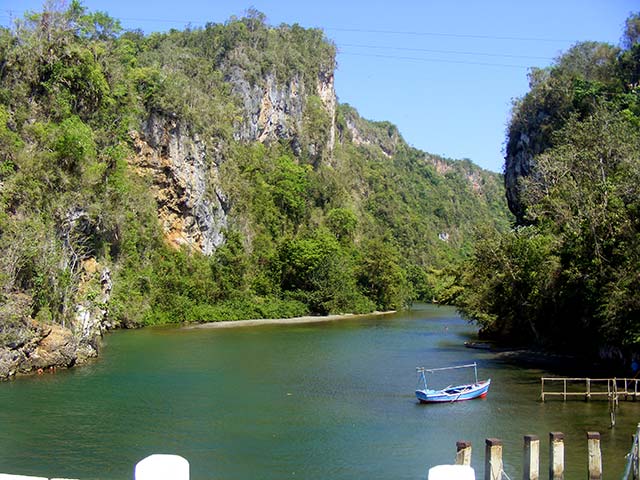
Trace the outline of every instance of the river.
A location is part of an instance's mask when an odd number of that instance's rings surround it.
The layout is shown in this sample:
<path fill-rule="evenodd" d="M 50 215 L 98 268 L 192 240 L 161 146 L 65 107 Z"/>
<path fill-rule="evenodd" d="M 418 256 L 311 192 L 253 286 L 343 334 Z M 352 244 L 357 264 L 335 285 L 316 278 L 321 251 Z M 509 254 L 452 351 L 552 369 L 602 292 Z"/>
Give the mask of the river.
<path fill-rule="evenodd" d="M 456 440 L 472 441 L 475 476 L 482 479 L 485 437 L 503 439 L 505 470 L 511 479 L 521 477 L 522 435 L 535 433 L 541 437 L 541 474 L 546 476 L 549 431 L 565 432 L 566 478 L 585 477 L 587 468 L 586 431 L 601 432 L 605 478 L 620 478 L 634 428 L 640 419 L 640 403 L 622 402 L 615 428 L 610 429 L 607 401 L 539 402 L 540 377 L 550 372 L 513 365 L 492 352 L 465 348 L 462 343 L 472 337 L 475 331 L 452 308 L 420 305 L 408 312 L 314 324 L 278 325 L 218 329 L 150 328 L 134 331 L 120 331 L 106 335 L 101 357 L 89 366 L 0 383 L 0 472 L 88 479 L 131 479 L 135 463 L 151 453 L 174 453 L 189 459 L 192 479 L 246 480 L 251 479 L 425 479 L 429 466 L 454 462 Z M 493 378 L 488 398 L 443 405 L 419 405 L 415 399 L 416 365 L 440 367 L 477 361 L 481 377 Z"/>

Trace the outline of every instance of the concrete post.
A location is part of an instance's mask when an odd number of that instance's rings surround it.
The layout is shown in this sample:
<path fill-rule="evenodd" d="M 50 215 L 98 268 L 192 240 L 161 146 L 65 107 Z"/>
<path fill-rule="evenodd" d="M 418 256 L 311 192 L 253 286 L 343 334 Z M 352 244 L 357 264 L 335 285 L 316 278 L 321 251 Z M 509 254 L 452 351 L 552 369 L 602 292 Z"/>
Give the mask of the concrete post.
<path fill-rule="evenodd" d="M 564 434 L 560 432 L 550 432 L 549 437 L 549 480 L 564 480 Z"/>
<path fill-rule="evenodd" d="M 523 463 L 523 480 L 539 480 L 539 459 L 540 441 L 538 436 L 534 435 L 525 435 L 524 438 Z"/>
<path fill-rule="evenodd" d="M 588 480 L 602 480 L 602 460 L 600 444 L 600 432 L 587 432 L 588 450 Z"/>
<path fill-rule="evenodd" d="M 137 480 L 189 480 L 189 464 L 187 460 L 180 456 L 176 455 L 159 454 L 155 454 L 145 458 L 138 463 L 135 468 L 134 479 Z"/>
<path fill-rule="evenodd" d="M 470 466 L 471 462 L 472 447 L 471 442 L 465 441 L 457 441 L 456 444 L 456 448 L 457 450 L 455 464 L 458 465 L 465 465 Z"/>
<path fill-rule="evenodd" d="M 503 448 L 502 444 L 502 440 L 495 438 L 487 438 L 485 441 L 486 444 L 485 449 L 485 465 L 484 480 L 502 480 L 502 475 L 503 467 L 502 452 Z"/>

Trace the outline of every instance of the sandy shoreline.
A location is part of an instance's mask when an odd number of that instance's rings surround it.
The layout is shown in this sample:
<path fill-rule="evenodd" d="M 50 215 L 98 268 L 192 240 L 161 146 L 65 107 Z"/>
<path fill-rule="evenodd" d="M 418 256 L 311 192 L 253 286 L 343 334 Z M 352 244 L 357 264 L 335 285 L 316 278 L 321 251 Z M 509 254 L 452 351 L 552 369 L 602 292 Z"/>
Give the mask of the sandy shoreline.
<path fill-rule="evenodd" d="M 387 315 L 396 311 L 389 311 L 381 312 L 377 311 L 364 314 L 340 314 L 321 316 L 308 316 L 287 318 L 271 319 L 257 319 L 230 321 L 220 321 L 191 325 L 187 325 L 181 328 L 188 329 L 231 328 L 267 325 L 296 324 L 329 322 L 374 316 Z"/>

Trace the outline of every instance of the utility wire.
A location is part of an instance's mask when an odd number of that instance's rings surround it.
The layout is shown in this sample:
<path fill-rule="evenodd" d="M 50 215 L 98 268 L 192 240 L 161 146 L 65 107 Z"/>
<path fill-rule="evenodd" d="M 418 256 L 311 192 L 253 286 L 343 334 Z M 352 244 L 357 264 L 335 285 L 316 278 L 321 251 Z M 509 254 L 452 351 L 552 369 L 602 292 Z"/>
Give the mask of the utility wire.
<path fill-rule="evenodd" d="M 346 55 L 368 57 L 392 59 L 405 60 L 419 61 L 423 62 L 456 64 L 489 66 L 515 68 L 527 69 L 531 67 L 530 65 L 504 64 L 500 63 L 479 62 L 458 60 L 433 59 L 417 57 L 399 56 L 391 55 L 371 54 L 351 52 L 338 52 L 339 55 Z"/>
<path fill-rule="evenodd" d="M 448 54 L 471 55 L 495 57 L 500 57 L 524 59 L 554 60 L 550 57 L 506 54 L 491 53 L 462 51 L 440 50 L 417 48 L 401 47 L 397 47 L 377 45 L 347 44 L 339 43 L 337 47 L 346 47 L 363 48 L 379 50 L 388 50 L 407 51 L 418 52 L 437 53 Z"/>
<path fill-rule="evenodd" d="M 324 30 L 342 31 L 347 32 L 386 34 L 401 35 L 424 36 L 450 37 L 459 38 L 469 38 L 482 39 L 520 41 L 545 42 L 556 42 L 561 43 L 572 42 L 576 40 L 561 39 L 543 38 L 508 36 L 496 36 L 490 35 L 468 34 L 447 33 L 418 31 L 404 31 L 382 30 L 360 29 L 339 28 L 331 27 L 323 27 Z"/>
<path fill-rule="evenodd" d="M 388 34 L 393 35 L 428 36 L 442 37 L 465 38 L 518 41 L 541 42 L 556 42 L 563 43 L 576 41 L 574 40 L 546 38 L 538 37 L 498 36 L 493 35 L 477 34 L 466 34 L 439 32 L 401 30 L 388 30 L 366 29 L 316 26 L 308 28 L 315 28 L 327 31 L 333 31 L 363 33 Z M 123 21 L 127 21 L 159 23 L 172 23 L 186 25 L 205 25 L 208 21 L 185 20 L 171 19 L 122 17 L 117 19 Z M 29 10 L 20 11 L 5 9 L 6 15 L 0 15 L 3 18 L 13 18 L 24 15 Z"/>

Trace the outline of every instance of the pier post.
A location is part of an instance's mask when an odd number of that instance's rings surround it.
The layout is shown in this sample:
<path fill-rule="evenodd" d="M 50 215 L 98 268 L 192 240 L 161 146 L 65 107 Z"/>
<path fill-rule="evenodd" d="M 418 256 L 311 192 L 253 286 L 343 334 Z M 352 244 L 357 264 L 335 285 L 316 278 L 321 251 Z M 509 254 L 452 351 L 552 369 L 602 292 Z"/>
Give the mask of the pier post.
<path fill-rule="evenodd" d="M 550 432 L 549 437 L 549 480 L 564 480 L 564 434 L 560 432 Z"/>
<path fill-rule="evenodd" d="M 484 480 L 502 480 L 503 465 L 502 452 L 503 448 L 502 444 L 502 440 L 495 438 L 487 438 L 485 441 L 486 444 L 485 449 L 485 461 Z"/>
<path fill-rule="evenodd" d="M 471 462 L 472 447 L 471 442 L 465 441 L 457 441 L 456 444 L 456 451 L 457 449 L 455 464 L 458 465 L 465 465 L 470 466 Z"/>
<path fill-rule="evenodd" d="M 540 444 L 539 437 L 535 435 L 525 435 L 524 438 L 523 467 L 523 480 L 539 480 L 539 448 Z"/>
<path fill-rule="evenodd" d="M 187 460 L 182 457 L 177 455 L 161 454 L 155 454 L 147 457 L 142 460 L 135 465 L 134 476 L 134 480 L 189 480 L 189 464 Z"/>
<path fill-rule="evenodd" d="M 600 432 L 587 432 L 588 446 L 588 480 L 602 480 L 602 460 L 600 442 Z"/>

